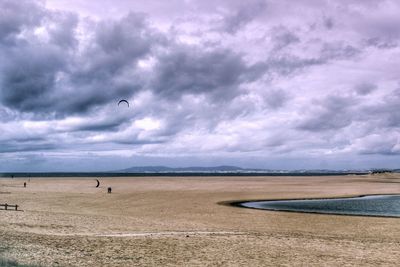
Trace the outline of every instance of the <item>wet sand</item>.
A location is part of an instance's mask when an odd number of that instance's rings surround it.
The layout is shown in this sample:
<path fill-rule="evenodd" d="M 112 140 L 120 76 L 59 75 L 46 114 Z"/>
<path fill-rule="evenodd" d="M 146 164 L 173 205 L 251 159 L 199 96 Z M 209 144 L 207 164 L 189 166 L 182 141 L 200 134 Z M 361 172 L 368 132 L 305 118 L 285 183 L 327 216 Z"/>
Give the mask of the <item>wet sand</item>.
<path fill-rule="evenodd" d="M 282 199 L 349 196 L 369 194 L 400 194 L 400 174 L 384 174 L 382 175 L 306 177 L 144 177 L 100 179 L 100 188 L 95 188 L 96 180 L 87 178 L 32 178 L 25 189 L 22 183 L 28 179 L 0 179 L 0 203 L 18 204 L 23 211 L 0 211 L 0 257 L 15 260 L 21 263 L 48 266 L 280 266 L 287 266 L 397 266 L 400 259 L 400 218 L 390 218 L 329 215 L 266 211 L 239 208 L 221 204 L 239 200 Z M 113 194 L 106 194 L 107 186 L 112 186 Z"/>

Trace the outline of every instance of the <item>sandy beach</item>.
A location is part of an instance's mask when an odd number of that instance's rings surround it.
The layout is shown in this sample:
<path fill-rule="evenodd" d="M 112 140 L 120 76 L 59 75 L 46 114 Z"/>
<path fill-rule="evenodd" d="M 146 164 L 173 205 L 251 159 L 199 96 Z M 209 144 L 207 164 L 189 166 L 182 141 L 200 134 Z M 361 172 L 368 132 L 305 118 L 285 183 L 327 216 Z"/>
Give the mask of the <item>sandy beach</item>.
<path fill-rule="evenodd" d="M 398 266 L 400 259 L 400 219 L 390 218 L 312 214 L 255 210 L 235 207 L 226 204 L 232 201 L 245 200 L 311 198 L 364 195 L 365 194 L 400 193 L 400 174 L 384 174 L 380 175 L 299 177 L 156 177 L 100 178 L 101 185 L 97 189 L 95 178 L 48 178 L 14 179 L 4 178 L 0 179 L 0 204 L 18 204 L 23 211 L 0 211 L 0 256 L 21 263 L 45 266 L 280 266 Z M 106 194 L 109 186 L 114 190 L 111 194 Z M 27 181 L 27 188 L 22 186 Z"/>

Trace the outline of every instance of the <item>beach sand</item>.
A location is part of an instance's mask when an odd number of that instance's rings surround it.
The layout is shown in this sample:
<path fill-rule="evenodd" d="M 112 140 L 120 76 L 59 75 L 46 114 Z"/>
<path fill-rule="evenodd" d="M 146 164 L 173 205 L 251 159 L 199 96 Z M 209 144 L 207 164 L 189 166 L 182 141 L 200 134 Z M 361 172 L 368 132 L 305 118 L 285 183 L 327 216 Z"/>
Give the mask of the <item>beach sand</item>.
<path fill-rule="evenodd" d="M 23 211 L 0 211 L 0 256 L 21 263 L 48 266 L 280 266 L 398 266 L 400 259 L 400 219 L 372 217 L 329 215 L 265 211 L 233 207 L 222 203 L 239 200 L 280 199 L 349 196 L 368 194 L 400 193 L 400 174 L 383 174 L 381 175 L 297 177 L 143 177 L 100 179 L 101 185 L 98 189 L 94 178 L 30 178 L 0 179 L 0 204 L 18 204 Z M 113 194 L 107 194 L 107 186 L 112 186 Z M 28 187 L 22 187 L 25 180 Z"/>

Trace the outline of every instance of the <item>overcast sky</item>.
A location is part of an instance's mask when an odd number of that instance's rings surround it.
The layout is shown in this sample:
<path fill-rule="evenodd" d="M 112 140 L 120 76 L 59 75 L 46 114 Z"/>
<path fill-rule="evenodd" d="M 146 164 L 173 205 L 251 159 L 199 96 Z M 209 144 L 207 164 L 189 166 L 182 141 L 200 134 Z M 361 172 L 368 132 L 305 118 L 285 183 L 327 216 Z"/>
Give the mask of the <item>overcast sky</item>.
<path fill-rule="evenodd" d="M 219 1 L 203 0 L 139 1 L 117 0 L 62 0 L 30 1 L 0 0 L 0 171 L 104 171 L 144 165 L 199 166 L 231 165 L 275 169 L 321 169 L 400 168 L 400 1 L 358 0 L 329 1 L 319 0 L 233 0 Z M 127 99 L 131 105 L 118 105 L 119 99 Z"/>

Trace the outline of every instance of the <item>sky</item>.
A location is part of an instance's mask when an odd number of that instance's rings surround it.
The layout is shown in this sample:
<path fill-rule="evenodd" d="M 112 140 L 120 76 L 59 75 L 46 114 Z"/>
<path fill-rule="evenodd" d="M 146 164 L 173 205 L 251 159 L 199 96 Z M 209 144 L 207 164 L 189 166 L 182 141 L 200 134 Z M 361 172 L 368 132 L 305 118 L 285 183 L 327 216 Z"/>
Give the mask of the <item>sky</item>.
<path fill-rule="evenodd" d="M 146 1 L 110 0 L 85 1 L 77 0 L 0 0 L 0 172 L 31 171 L 97 171 L 116 170 L 133 166 L 163 165 L 172 167 L 233 165 L 241 167 L 275 169 L 349 169 L 400 168 L 400 1 L 392 0 L 299 0 L 295 1 L 283 0 L 197 0 Z M 130 106 L 117 104 L 121 99 L 129 100 Z"/>

